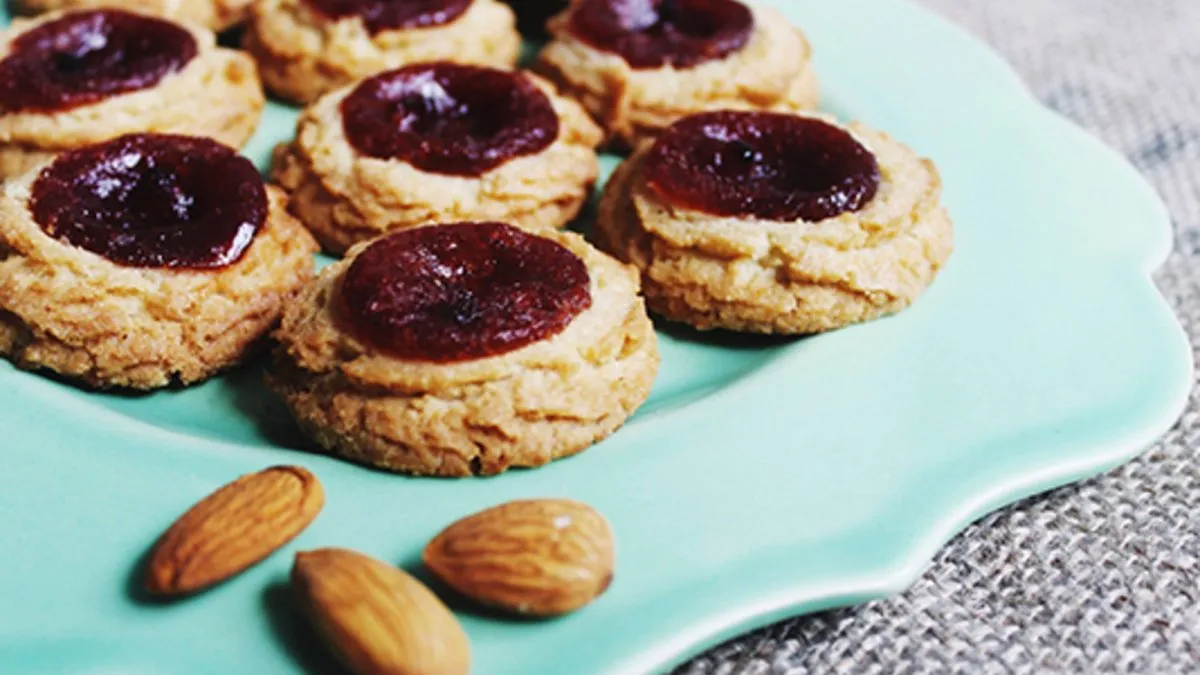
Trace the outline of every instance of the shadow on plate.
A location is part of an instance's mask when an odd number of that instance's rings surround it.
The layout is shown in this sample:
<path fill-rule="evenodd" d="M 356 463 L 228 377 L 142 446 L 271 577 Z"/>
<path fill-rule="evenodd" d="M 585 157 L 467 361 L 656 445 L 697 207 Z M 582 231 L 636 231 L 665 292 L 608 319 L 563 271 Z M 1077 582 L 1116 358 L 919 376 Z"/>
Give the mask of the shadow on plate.
<path fill-rule="evenodd" d="M 125 587 L 125 594 L 128 599 L 139 606 L 148 608 L 165 607 L 178 603 L 179 599 L 169 598 L 153 595 L 146 590 L 145 584 L 147 576 L 150 558 L 153 551 L 153 542 L 136 560 L 127 577 Z"/>
<path fill-rule="evenodd" d="M 268 388 L 264 380 L 264 369 L 261 360 L 255 360 L 226 373 L 223 382 L 230 393 L 233 406 L 255 425 L 260 435 L 271 445 L 312 454 L 325 454 L 301 432 L 284 403 Z"/>
<path fill-rule="evenodd" d="M 320 637 L 306 620 L 287 581 L 277 580 L 266 587 L 262 596 L 263 609 L 271 633 L 296 666 L 304 672 L 314 675 L 348 675 L 348 671 L 337 661 L 324 645 Z"/>
<path fill-rule="evenodd" d="M 793 345 L 805 339 L 808 336 L 782 335 L 772 335 L 735 332 L 721 329 L 702 331 L 683 324 L 671 322 L 657 315 L 651 315 L 656 331 L 677 341 L 726 349 L 746 351 L 758 351 L 769 350 Z"/>
<path fill-rule="evenodd" d="M 595 243 L 592 237 L 593 226 L 597 215 L 597 210 L 600 197 L 600 190 L 594 190 L 589 198 L 584 204 L 579 213 L 567 224 L 565 229 L 579 234 L 583 236 L 595 247 Z"/>
<path fill-rule="evenodd" d="M 240 25 L 225 30 L 217 34 L 218 46 L 234 49 L 240 49 L 242 44 L 243 38 L 246 31 L 245 26 Z"/>

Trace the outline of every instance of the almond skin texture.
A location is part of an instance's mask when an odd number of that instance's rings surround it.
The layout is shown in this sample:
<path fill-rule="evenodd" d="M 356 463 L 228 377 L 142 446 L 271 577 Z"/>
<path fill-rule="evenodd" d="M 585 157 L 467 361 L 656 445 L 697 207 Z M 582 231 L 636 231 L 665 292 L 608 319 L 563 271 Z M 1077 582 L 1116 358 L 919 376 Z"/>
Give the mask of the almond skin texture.
<path fill-rule="evenodd" d="M 614 544 L 611 531 L 604 517 L 584 503 L 561 499 L 539 499 L 508 502 L 457 521 L 434 538 L 424 549 L 423 560 L 426 567 L 451 588 L 482 604 L 524 615 L 553 616 L 573 611 L 587 604 L 606 590 L 612 579 L 614 560 Z"/>
<path fill-rule="evenodd" d="M 450 611 L 425 585 L 403 571 L 362 554 L 345 549 L 327 548 L 297 554 L 291 576 L 292 586 L 310 618 L 327 643 L 351 671 L 360 675 L 467 675 L 470 663 L 468 638 Z"/>
<path fill-rule="evenodd" d="M 243 476 L 221 488 L 196 504 L 172 525 L 157 541 L 149 559 L 145 587 L 151 594 L 171 596 L 192 593 L 225 580 L 259 562 L 296 536 L 314 520 L 324 503 L 324 491 L 316 477 L 306 469 L 293 466 L 278 466 Z"/>

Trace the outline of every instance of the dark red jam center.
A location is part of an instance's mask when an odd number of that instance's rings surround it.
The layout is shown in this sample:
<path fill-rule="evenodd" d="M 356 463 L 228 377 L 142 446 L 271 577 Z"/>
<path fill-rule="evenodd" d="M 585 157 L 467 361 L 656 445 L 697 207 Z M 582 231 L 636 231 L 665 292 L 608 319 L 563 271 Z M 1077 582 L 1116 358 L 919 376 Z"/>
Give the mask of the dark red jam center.
<path fill-rule="evenodd" d="M 876 194 L 881 180 L 878 164 L 873 154 L 843 129 L 816 119 L 782 114 L 747 112 L 719 112 L 694 115 L 678 121 L 659 137 L 645 160 L 644 175 L 650 187 L 668 203 L 721 216 L 752 216 L 767 220 L 790 221 L 801 219 L 814 222 L 864 208 Z"/>
<path fill-rule="evenodd" d="M 267 218 L 266 189 L 253 164 L 227 147 L 205 138 L 137 133 L 62 154 L 40 174 L 34 184 L 29 205 L 36 223 L 49 235 L 102 256 L 120 265 L 160 268 L 211 269 L 228 265 L 240 259 Z"/>
<path fill-rule="evenodd" d="M 633 68 L 657 68 L 669 65 L 684 68 L 723 58 L 745 46 L 754 28 L 754 16 L 746 6 L 736 0 L 580 0 L 572 13 L 569 28 L 574 35 L 598 49 L 618 54 Z"/>
<path fill-rule="evenodd" d="M 582 260 L 560 244 L 501 223 L 459 223 L 398 231 L 373 243 L 355 259 L 347 271 L 341 287 L 343 314 L 354 332 L 373 345 L 403 359 L 438 362 L 464 361 L 506 353 L 557 334 L 591 304 L 589 273 Z"/>
<path fill-rule="evenodd" d="M 416 29 L 442 25 L 455 20 L 469 8 L 473 0 L 307 0 L 310 6 L 325 16 L 335 20 L 351 17 L 361 17 L 370 33 L 374 34 L 388 30 Z"/>
<path fill-rule="evenodd" d="M 424 171 L 461 176 L 478 176 L 516 157 L 534 154 L 549 146 L 559 134 L 558 116 L 548 98 L 526 77 L 507 71 L 444 62 L 416 65 L 380 74 L 364 81 L 345 98 L 341 106 L 345 136 L 360 153 L 372 157 L 405 161 Z"/>
<path fill-rule="evenodd" d="M 165 21 L 116 10 L 100 10 L 70 13 L 40 25 L 18 36 L 11 44 L 11 51 L 0 63 L 0 110 L 7 112 L 29 111 L 55 112 L 93 103 L 115 95 L 153 87 L 168 75 L 183 68 L 197 55 L 197 45 L 191 33 L 179 26 Z"/>

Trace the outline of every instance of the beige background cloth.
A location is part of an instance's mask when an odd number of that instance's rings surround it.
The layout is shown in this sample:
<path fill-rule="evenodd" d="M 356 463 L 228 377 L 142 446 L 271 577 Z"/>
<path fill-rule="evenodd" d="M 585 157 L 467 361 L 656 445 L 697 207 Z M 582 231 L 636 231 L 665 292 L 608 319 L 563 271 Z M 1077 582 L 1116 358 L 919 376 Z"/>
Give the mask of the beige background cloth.
<path fill-rule="evenodd" d="M 713 650 L 678 670 L 688 675 L 750 673 L 1200 673 L 1200 400 L 1194 392 L 1188 409 L 1175 428 L 1137 460 L 1105 476 L 1020 503 L 984 519 L 953 540 L 909 591 L 897 598 L 781 623 Z M 1003 53 L 1045 104 L 1069 117 L 1126 155 L 1162 193 L 1175 220 L 1176 251 L 1156 277 L 1195 344 L 1200 344 L 1200 0 L 920 0 L 923 4 L 955 21 Z"/>

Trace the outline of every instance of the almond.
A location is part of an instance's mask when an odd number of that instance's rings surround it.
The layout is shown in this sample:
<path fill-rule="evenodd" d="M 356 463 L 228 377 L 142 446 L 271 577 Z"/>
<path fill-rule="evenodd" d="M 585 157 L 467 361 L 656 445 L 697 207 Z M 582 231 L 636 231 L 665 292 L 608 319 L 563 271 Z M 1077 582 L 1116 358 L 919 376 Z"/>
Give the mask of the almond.
<path fill-rule="evenodd" d="M 327 643 L 351 671 L 363 675 L 455 675 L 468 673 L 470 662 L 468 638 L 450 611 L 425 585 L 403 571 L 362 554 L 344 549 L 328 548 L 297 554 L 291 576 L 292 584 L 310 618 Z"/>
<path fill-rule="evenodd" d="M 604 517 L 586 504 L 564 499 L 517 500 L 491 508 L 458 521 L 444 530 L 427 545 L 423 554 L 423 562 L 439 579 L 458 592 L 481 603 L 525 615 L 550 616 L 573 611 L 585 605 L 606 590 L 612 579 L 614 560 L 614 544 L 610 529 Z"/>
<path fill-rule="evenodd" d="M 324 492 L 316 477 L 306 469 L 292 466 L 279 466 L 243 476 L 221 488 L 196 504 L 174 523 L 158 540 L 149 558 L 145 587 L 151 594 L 176 595 L 195 592 L 227 579 L 262 560 L 296 536 L 312 522 L 324 504 Z"/>

